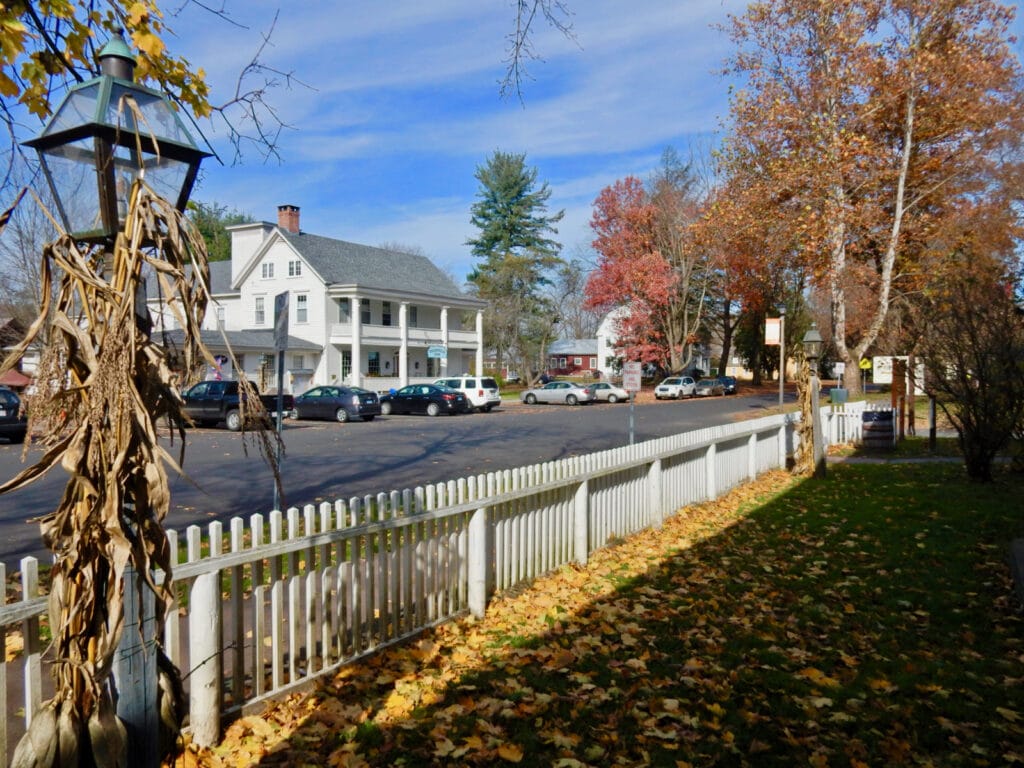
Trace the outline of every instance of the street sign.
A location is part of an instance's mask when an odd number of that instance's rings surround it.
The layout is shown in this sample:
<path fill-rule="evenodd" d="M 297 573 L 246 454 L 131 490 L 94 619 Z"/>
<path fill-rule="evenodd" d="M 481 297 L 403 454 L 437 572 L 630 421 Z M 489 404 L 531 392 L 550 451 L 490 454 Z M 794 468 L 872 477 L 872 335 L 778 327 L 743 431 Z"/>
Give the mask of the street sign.
<path fill-rule="evenodd" d="M 274 313 L 275 335 L 274 334 L 275 351 L 281 353 L 285 351 L 287 347 L 287 343 L 289 326 L 289 292 L 285 291 L 275 296 Z"/>
<path fill-rule="evenodd" d="M 430 345 L 427 350 L 427 357 L 430 359 L 447 359 L 447 348 L 443 345 Z"/>
<path fill-rule="evenodd" d="M 872 361 L 868 358 L 863 358 L 858 365 L 861 370 L 870 370 L 872 367 Z"/>
<path fill-rule="evenodd" d="M 641 390 L 641 362 L 626 362 L 623 366 L 623 388 L 630 392 L 637 392 Z"/>

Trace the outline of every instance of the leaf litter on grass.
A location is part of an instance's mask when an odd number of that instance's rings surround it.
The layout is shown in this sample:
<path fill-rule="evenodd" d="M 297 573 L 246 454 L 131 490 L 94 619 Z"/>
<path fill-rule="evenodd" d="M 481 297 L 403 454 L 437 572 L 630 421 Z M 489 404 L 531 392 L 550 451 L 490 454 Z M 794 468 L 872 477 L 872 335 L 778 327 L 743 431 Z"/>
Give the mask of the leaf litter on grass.
<path fill-rule="evenodd" d="M 265 712 L 230 724 L 219 747 L 187 752 L 178 764 L 215 767 L 283 764 L 336 766 L 541 764 L 566 766 L 829 765 L 1010 765 L 1024 762 L 1024 648 L 1021 617 L 1010 606 L 1008 575 L 1000 547 L 1022 531 L 1012 511 L 1023 485 L 1019 477 L 991 487 L 961 484 L 955 467 L 836 467 L 825 482 L 795 480 L 783 472 L 770 473 L 714 502 L 688 507 L 662 525 L 592 554 L 587 567 L 566 566 L 517 592 L 494 596 L 485 619 L 462 618 L 343 668 L 312 691 L 269 704 Z"/>

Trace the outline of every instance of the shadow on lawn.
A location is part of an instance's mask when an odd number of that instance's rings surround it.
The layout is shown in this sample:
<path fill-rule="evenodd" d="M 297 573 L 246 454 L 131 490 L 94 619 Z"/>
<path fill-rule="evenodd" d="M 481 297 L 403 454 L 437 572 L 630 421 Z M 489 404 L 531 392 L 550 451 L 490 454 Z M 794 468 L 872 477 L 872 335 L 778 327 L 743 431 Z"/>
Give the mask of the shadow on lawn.
<path fill-rule="evenodd" d="M 484 622 L 458 621 L 344 669 L 312 694 L 274 705 L 260 718 L 245 718 L 230 726 L 221 748 L 199 757 L 203 765 L 463 765 L 520 762 L 524 765 L 793 765 L 1006 764 L 1024 760 L 1024 627 L 1012 601 L 1004 547 L 1024 530 L 1018 506 L 1024 480 L 1008 475 L 988 487 L 964 482 L 961 468 L 941 465 L 833 467 L 828 480 L 790 483 L 779 473 L 716 502 L 688 508 L 654 532 L 647 532 L 595 554 L 587 569 L 565 568 L 516 595 L 495 596 Z M 767 501 L 760 500 L 778 486 L 786 490 Z"/>

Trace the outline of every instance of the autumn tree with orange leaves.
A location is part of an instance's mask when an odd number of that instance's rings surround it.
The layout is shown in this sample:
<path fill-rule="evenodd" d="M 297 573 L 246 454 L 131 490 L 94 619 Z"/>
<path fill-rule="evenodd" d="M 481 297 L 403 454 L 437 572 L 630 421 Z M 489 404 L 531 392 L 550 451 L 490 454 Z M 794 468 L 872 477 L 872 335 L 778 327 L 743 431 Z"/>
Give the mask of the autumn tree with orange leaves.
<path fill-rule="evenodd" d="M 782 0 L 753 3 L 744 15 L 732 19 L 730 34 L 737 47 L 729 68 L 746 82 L 733 98 L 731 131 L 722 155 L 726 172 L 760 214 L 767 199 L 779 203 L 767 226 L 783 222 L 790 233 L 786 256 L 805 272 L 829 303 L 831 340 L 840 359 L 853 369 L 886 331 L 893 303 L 917 292 L 930 262 L 943 258 L 944 243 L 935 235 L 963 206 L 992 195 L 1000 197 L 1007 164 L 1018 163 L 1019 137 L 1024 128 L 1020 65 L 1012 53 L 1009 27 L 1014 11 L 991 0 Z M 736 211 L 736 227 L 759 227 L 766 217 Z"/>

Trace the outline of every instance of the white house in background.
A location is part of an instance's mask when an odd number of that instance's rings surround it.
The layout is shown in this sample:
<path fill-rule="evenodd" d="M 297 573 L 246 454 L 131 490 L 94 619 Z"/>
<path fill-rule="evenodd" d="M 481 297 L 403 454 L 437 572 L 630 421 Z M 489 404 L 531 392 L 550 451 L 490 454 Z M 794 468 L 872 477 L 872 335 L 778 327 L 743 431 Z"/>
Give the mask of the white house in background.
<path fill-rule="evenodd" d="M 612 376 L 619 374 L 615 364 L 622 354 L 616 349 L 619 334 L 618 327 L 619 321 L 629 315 L 629 308 L 624 306 L 611 310 L 602 320 L 598 327 L 596 343 L 597 347 L 596 352 L 599 370 L 603 379 L 610 380 Z"/>
<path fill-rule="evenodd" d="M 284 204 L 278 208 L 278 223 L 259 222 L 228 227 L 232 237 L 231 260 L 210 263 L 213 302 L 208 308 L 202 338 L 216 354 L 226 351 L 221 329 L 247 377 L 269 392 L 277 389 L 277 364 L 274 350 L 275 296 L 286 291 L 289 297 L 288 340 L 283 391 L 298 394 L 317 384 L 345 383 L 379 391 L 483 369 L 483 301 L 463 294 L 449 277 L 424 256 L 362 245 L 301 232 L 299 207 Z M 181 343 L 181 331 L 173 326 L 173 314 L 161 308 L 154 279 L 148 284 L 148 301 L 157 328 L 169 343 Z"/>
<path fill-rule="evenodd" d="M 621 374 L 614 364 L 621 357 L 621 352 L 617 347 L 619 343 L 619 324 L 621 320 L 629 316 L 630 310 L 626 305 L 612 310 L 602 319 L 597 331 L 597 348 L 598 368 L 603 379 Z M 688 372 L 697 369 L 705 373 L 710 371 L 711 360 L 710 356 L 711 350 L 704 345 L 694 343 L 692 351 L 693 357 L 687 368 Z"/>

